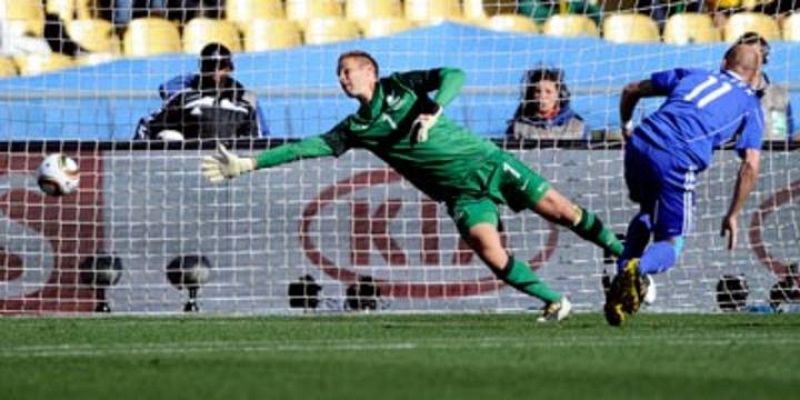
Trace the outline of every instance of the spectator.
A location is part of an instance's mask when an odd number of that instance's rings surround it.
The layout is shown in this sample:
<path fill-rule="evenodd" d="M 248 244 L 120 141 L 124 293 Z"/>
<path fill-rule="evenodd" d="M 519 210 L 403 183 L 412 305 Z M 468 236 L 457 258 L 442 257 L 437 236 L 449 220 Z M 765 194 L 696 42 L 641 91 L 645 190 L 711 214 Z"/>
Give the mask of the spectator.
<path fill-rule="evenodd" d="M 246 90 L 241 83 L 230 76 L 234 68 L 230 50 L 220 43 L 210 43 L 201 50 L 200 73 L 186 76 L 177 76 L 159 86 L 159 93 L 164 103 L 161 108 L 149 116 L 141 119 L 134 135 L 134 139 L 153 139 L 174 140 L 249 137 L 259 137 L 267 133 L 261 126 L 255 94 Z"/>
<path fill-rule="evenodd" d="M 593 20 L 595 24 L 600 25 L 602 17 L 602 9 L 597 5 L 596 1 L 590 0 L 569 0 L 565 2 L 554 0 L 521 0 L 518 2 L 517 13 L 531 18 L 538 23 L 542 23 L 553 14 L 564 13 L 586 15 Z"/>
<path fill-rule="evenodd" d="M 581 117 L 570 108 L 570 93 L 564 80 L 564 72 L 559 69 L 538 68 L 526 72 L 523 79 L 523 89 L 522 100 L 508 126 L 506 134 L 516 139 L 590 139 L 590 131 Z"/>
<path fill-rule="evenodd" d="M 760 81 L 757 87 L 764 116 L 765 128 L 763 137 L 768 140 L 796 140 L 800 138 L 795 129 L 788 88 L 784 86 L 772 84 L 767 74 L 762 72 Z M 763 66 L 769 62 L 770 45 L 762 36 L 755 32 L 746 32 L 727 50 L 726 55 L 737 45 L 742 44 L 753 46 L 761 55 Z M 723 69 L 726 67 L 723 59 Z"/>

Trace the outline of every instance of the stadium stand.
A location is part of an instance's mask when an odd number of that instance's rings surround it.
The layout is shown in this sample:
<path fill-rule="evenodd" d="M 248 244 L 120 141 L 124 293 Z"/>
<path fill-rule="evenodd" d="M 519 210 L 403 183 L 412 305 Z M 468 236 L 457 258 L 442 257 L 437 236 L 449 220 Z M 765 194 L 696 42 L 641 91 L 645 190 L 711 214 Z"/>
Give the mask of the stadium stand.
<path fill-rule="evenodd" d="M 361 35 L 357 24 L 353 21 L 338 17 L 324 17 L 320 18 L 313 18 L 305 21 L 304 38 L 305 45 L 317 45 L 352 39 L 356 39 Z"/>
<path fill-rule="evenodd" d="M 719 42 L 721 39 L 721 35 L 718 29 L 714 25 L 712 18 L 708 14 L 692 13 L 684 13 L 682 14 L 676 14 L 670 17 L 665 24 L 663 37 L 665 43 L 682 45 L 696 43 L 708 43 Z"/>
<path fill-rule="evenodd" d="M 731 15 L 727 21 L 723 29 L 723 37 L 726 42 L 733 42 L 746 32 L 753 31 L 758 33 L 768 41 L 780 40 L 781 36 L 779 27 L 776 21 L 772 18 L 764 14 L 751 12 L 742 12 Z"/>
<path fill-rule="evenodd" d="M 230 21 L 205 18 L 194 18 L 187 23 L 184 27 L 183 34 L 183 51 L 190 54 L 198 54 L 206 44 L 213 42 L 221 43 L 234 52 L 238 52 L 242 51 L 242 47 L 239 30 L 236 24 Z"/>
<path fill-rule="evenodd" d="M 658 26 L 654 20 L 645 15 L 633 13 L 619 13 L 607 16 L 603 22 L 603 38 L 614 43 L 638 43 L 659 42 L 660 38 Z"/>
<path fill-rule="evenodd" d="M 502 14 L 498 15 L 495 15 L 485 20 L 482 24 L 488 28 L 498 31 L 522 32 L 531 33 L 537 33 L 540 31 L 538 25 L 531 19 L 523 16 L 512 14 Z"/>
<path fill-rule="evenodd" d="M 52 53 L 48 55 L 42 55 L 34 54 L 26 56 L 21 56 L 15 57 L 15 61 L 19 69 L 21 75 L 37 75 L 70 67 L 75 65 L 75 61 L 71 57 L 58 53 Z"/>
<path fill-rule="evenodd" d="M 250 21 L 256 19 L 261 19 L 284 18 L 285 16 L 283 5 L 281 0 L 226 0 L 225 5 L 225 13 L 226 19 L 236 22 L 241 26 Z"/>
<path fill-rule="evenodd" d="M 584 15 L 576 14 L 555 14 L 548 18 L 543 25 L 543 33 L 548 36 L 563 37 L 588 36 L 599 37 L 599 32 L 597 26 L 590 18 Z"/>
<path fill-rule="evenodd" d="M 345 12 L 346 18 L 364 24 L 370 20 L 384 18 L 396 17 L 403 14 L 402 4 L 400 0 L 346 0 L 345 7 Z"/>
<path fill-rule="evenodd" d="M 66 28 L 67 32 L 70 37 L 84 48 L 92 52 L 99 52 L 117 54 L 121 53 L 121 45 L 120 40 L 114 32 L 114 28 L 110 21 L 98 19 L 76 19 L 66 22 Z"/>
<path fill-rule="evenodd" d="M 342 18 L 344 15 L 341 4 L 338 0 L 286 0 L 286 15 L 288 19 L 298 22 L 301 26 L 306 24 L 308 20 L 315 18 L 320 18 L 331 17 Z"/>
<path fill-rule="evenodd" d="M 800 13 L 793 13 L 785 18 L 783 22 L 783 26 L 782 35 L 783 39 L 787 41 L 800 41 Z"/>
<path fill-rule="evenodd" d="M 488 15 L 485 8 L 483 0 L 463 0 L 462 3 L 463 13 L 463 17 L 468 20 L 477 20 L 479 21 L 488 18 Z"/>
<path fill-rule="evenodd" d="M 182 48 L 180 32 L 176 26 L 168 20 L 161 18 L 151 18 L 134 19 L 130 22 L 124 36 L 124 53 L 129 56 L 139 57 L 148 56 L 166 53 L 175 53 L 180 52 Z"/>
<path fill-rule="evenodd" d="M 13 60 L 7 57 L 0 57 L 0 78 L 12 77 L 17 75 L 17 69 L 16 65 Z"/>
<path fill-rule="evenodd" d="M 244 47 L 246 51 L 261 51 L 290 48 L 302 45 L 302 35 L 300 30 L 296 23 L 285 19 L 266 18 L 259 18 L 247 22 L 243 27 L 244 39 Z"/>
<path fill-rule="evenodd" d="M 385 36 L 404 31 L 414 28 L 414 24 L 410 21 L 404 18 L 394 17 L 389 18 L 385 18 L 371 19 L 361 22 L 360 26 L 365 37 L 370 38 Z"/>
<path fill-rule="evenodd" d="M 458 19 L 463 17 L 461 10 L 460 4 L 458 0 L 408 0 L 404 1 L 405 13 L 406 18 L 412 21 L 421 23 L 446 19 Z"/>
<path fill-rule="evenodd" d="M 44 10 L 39 0 L 3 0 L 5 3 L 5 23 L 11 25 L 22 24 L 22 30 L 39 37 L 43 36 L 44 30 L 44 23 L 45 19 Z"/>

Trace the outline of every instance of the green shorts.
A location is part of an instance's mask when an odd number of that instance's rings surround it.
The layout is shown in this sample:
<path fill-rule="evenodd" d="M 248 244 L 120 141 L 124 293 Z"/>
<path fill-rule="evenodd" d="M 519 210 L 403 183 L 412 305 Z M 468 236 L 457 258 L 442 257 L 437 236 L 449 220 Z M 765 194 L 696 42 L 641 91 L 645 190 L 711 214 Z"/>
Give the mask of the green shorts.
<path fill-rule="evenodd" d="M 476 187 L 483 188 L 480 193 L 466 193 L 456 197 L 447 204 L 449 214 L 453 219 L 462 235 L 466 234 L 470 228 L 480 223 L 488 223 L 498 227 L 500 216 L 497 205 L 503 204 L 507 205 L 515 212 L 531 208 L 540 201 L 551 186 L 548 181 L 536 173 L 528 166 L 509 153 L 502 151 L 485 162 L 484 165 L 467 178 L 473 180 Z"/>

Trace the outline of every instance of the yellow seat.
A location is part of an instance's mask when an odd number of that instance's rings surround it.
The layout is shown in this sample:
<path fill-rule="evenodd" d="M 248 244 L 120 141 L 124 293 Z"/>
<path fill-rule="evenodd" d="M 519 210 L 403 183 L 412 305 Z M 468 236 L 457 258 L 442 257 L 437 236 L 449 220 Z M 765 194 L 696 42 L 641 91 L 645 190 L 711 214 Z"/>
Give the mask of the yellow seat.
<path fill-rule="evenodd" d="M 584 15 L 576 14 L 554 14 L 545 21 L 543 27 L 543 32 L 545 35 L 559 37 L 569 37 L 586 36 L 599 37 L 599 32 L 595 23 L 592 19 Z"/>
<path fill-rule="evenodd" d="M 239 29 L 235 23 L 231 21 L 205 18 L 194 18 L 187 23 L 184 27 L 183 36 L 183 49 L 185 53 L 198 54 L 206 44 L 214 42 L 223 44 L 233 52 L 240 52 L 242 48 Z"/>
<path fill-rule="evenodd" d="M 246 51 L 261 51 L 290 48 L 302 45 L 302 37 L 300 29 L 295 22 L 284 19 L 265 19 L 259 18 L 251 21 L 244 26 L 244 46 Z"/>
<path fill-rule="evenodd" d="M 603 36 L 606 40 L 617 43 L 637 43 L 660 42 L 660 37 L 658 27 L 655 21 L 649 17 L 641 14 L 631 13 L 619 13 L 607 16 L 603 22 Z"/>
<path fill-rule="evenodd" d="M 764 14 L 749 12 L 741 12 L 730 16 L 723 28 L 723 36 L 725 41 L 730 42 L 734 42 L 743 34 L 750 31 L 757 32 L 768 41 L 781 40 L 780 30 L 776 21 L 772 18 Z"/>
<path fill-rule="evenodd" d="M 718 29 L 714 25 L 712 18 L 708 14 L 694 13 L 683 13 L 671 16 L 667 21 L 664 27 L 664 42 L 667 43 L 680 45 L 694 43 L 711 43 L 721 41 L 721 35 Z"/>
<path fill-rule="evenodd" d="M 175 25 L 166 19 L 160 18 L 138 18 L 129 22 L 127 30 L 124 35 L 124 51 L 126 55 L 138 57 L 169 53 L 178 53 L 182 50 L 180 33 Z"/>
<path fill-rule="evenodd" d="M 463 17 L 468 20 L 472 20 L 481 21 L 487 19 L 488 17 L 487 13 L 486 13 L 483 0 L 463 0 L 462 4 L 463 10 Z"/>
<path fill-rule="evenodd" d="M 359 30 L 358 26 L 355 22 L 341 18 L 331 17 L 325 17 L 323 18 L 314 18 L 307 20 L 304 32 L 304 39 L 306 44 L 315 45 L 347 40 L 355 39 L 359 37 Z"/>
<path fill-rule="evenodd" d="M 306 21 L 313 18 L 324 18 L 331 17 L 340 18 L 344 16 L 341 5 L 340 0 L 286 0 L 286 14 L 288 19 L 298 22 L 301 25 L 305 25 Z"/>
<path fill-rule="evenodd" d="M 4 2 L 5 12 L 4 23 L 12 27 L 16 30 L 29 33 L 39 37 L 43 36 L 44 28 L 45 14 L 40 0 L 0 0 Z"/>
<path fill-rule="evenodd" d="M 80 65 L 92 66 L 101 64 L 109 62 L 116 60 L 119 56 L 118 54 L 107 52 L 98 52 L 96 53 L 88 53 L 80 55 L 76 58 L 76 62 Z"/>
<path fill-rule="evenodd" d="M 31 55 L 15 57 L 15 61 L 19 69 L 21 75 L 35 75 L 55 71 L 69 67 L 74 66 L 75 62 L 69 57 L 60 53 L 52 53 L 48 55 L 31 54 Z"/>
<path fill-rule="evenodd" d="M 515 14 L 497 14 L 481 22 L 481 25 L 493 30 L 498 31 L 522 32 L 531 33 L 539 33 L 539 26 L 531 19 L 527 17 Z"/>
<path fill-rule="evenodd" d="M 121 52 L 121 44 L 119 39 L 114 32 L 114 27 L 109 21 L 98 19 L 78 19 L 66 22 L 66 29 L 69 36 L 84 48 L 92 52 L 105 52 L 117 54 Z"/>
<path fill-rule="evenodd" d="M 0 57 L 0 77 L 12 77 L 17 75 L 17 68 L 15 63 L 12 58 L 4 57 Z"/>
<path fill-rule="evenodd" d="M 800 13 L 793 13 L 784 20 L 783 25 L 783 39 L 787 41 L 800 41 Z"/>
<path fill-rule="evenodd" d="M 347 0 L 345 4 L 345 14 L 346 18 L 360 23 L 360 24 L 372 19 L 388 18 L 393 17 L 397 17 L 402 15 L 402 5 L 400 0 Z"/>
<path fill-rule="evenodd" d="M 233 21 L 243 26 L 246 22 L 257 19 L 285 18 L 284 8 L 283 10 L 282 0 L 226 0 L 225 5 L 225 13 L 226 19 Z"/>
<path fill-rule="evenodd" d="M 410 21 L 404 18 L 394 17 L 392 18 L 386 18 L 370 19 L 361 23 L 360 26 L 363 32 L 364 36 L 369 38 L 376 37 L 386 36 L 408 30 L 412 29 L 415 25 Z"/>
<path fill-rule="evenodd" d="M 423 22 L 440 20 L 445 19 L 455 19 L 457 20 L 462 18 L 462 14 L 459 0 L 405 0 L 405 15 L 407 19 L 413 22 Z"/>

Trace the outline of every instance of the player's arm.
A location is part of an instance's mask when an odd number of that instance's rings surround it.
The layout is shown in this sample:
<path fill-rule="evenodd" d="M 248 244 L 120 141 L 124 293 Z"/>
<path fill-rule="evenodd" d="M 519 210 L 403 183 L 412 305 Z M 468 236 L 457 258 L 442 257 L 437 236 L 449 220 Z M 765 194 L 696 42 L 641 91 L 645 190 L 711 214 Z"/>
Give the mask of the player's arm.
<path fill-rule="evenodd" d="M 738 228 L 738 217 L 757 181 L 759 173 L 760 163 L 760 151 L 756 149 L 746 149 L 741 163 L 739 169 L 736 182 L 734 186 L 733 196 L 727 213 L 722 222 L 721 232 L 721 236 L 728 236 L 728 249 L 731 250 L 736 247 L 736 243 Z"/>
<path fill-rule="evenodd" d="M 250 157 L 240 157 L 227 150 L 222 144 L 217 147 L 217 155 L 203 157 L 202 165 L 202 174 L 213 183 L 218 183 L 226 178 L 231 179 L 245 173 L 259 169 L 269 168 L 302 159 L 329 156 L 338 156 L 347 151 L 350 147 L 345 131 L 337 128 L 323 135 L 304 139 L 298 142 L 285 144 L 262 152 Z"/>
<path fill-rule="evenodd" d="M 624 138 L 630 137 L 633 129 L 633 120 L 632 122 L 633 113 L 640 99 L 647 97 L 657 96 L 663 94 L 655 88 L 651 80 L 642 80 L 627 84 L 623 89 L 621 95 L 619 108 L 620 120 L 622 124 L 622 134 Z"/>
<path fill-rule="evenodd" d="M 427 71 L 411 72 L 404 76 L 415 90 L 427 93 L 435 91 L 432 101 L 426 96 L 420 96 L 420 113 L 413 123 L 411 129 L 411 143 L 417 143 L 426 141 L 431 127 L 435 124 L 442 113 L 444 107 L 451 103 L 460 92 L 465 80 L 465 73 L 460 69 L 444 67 Z"/>

